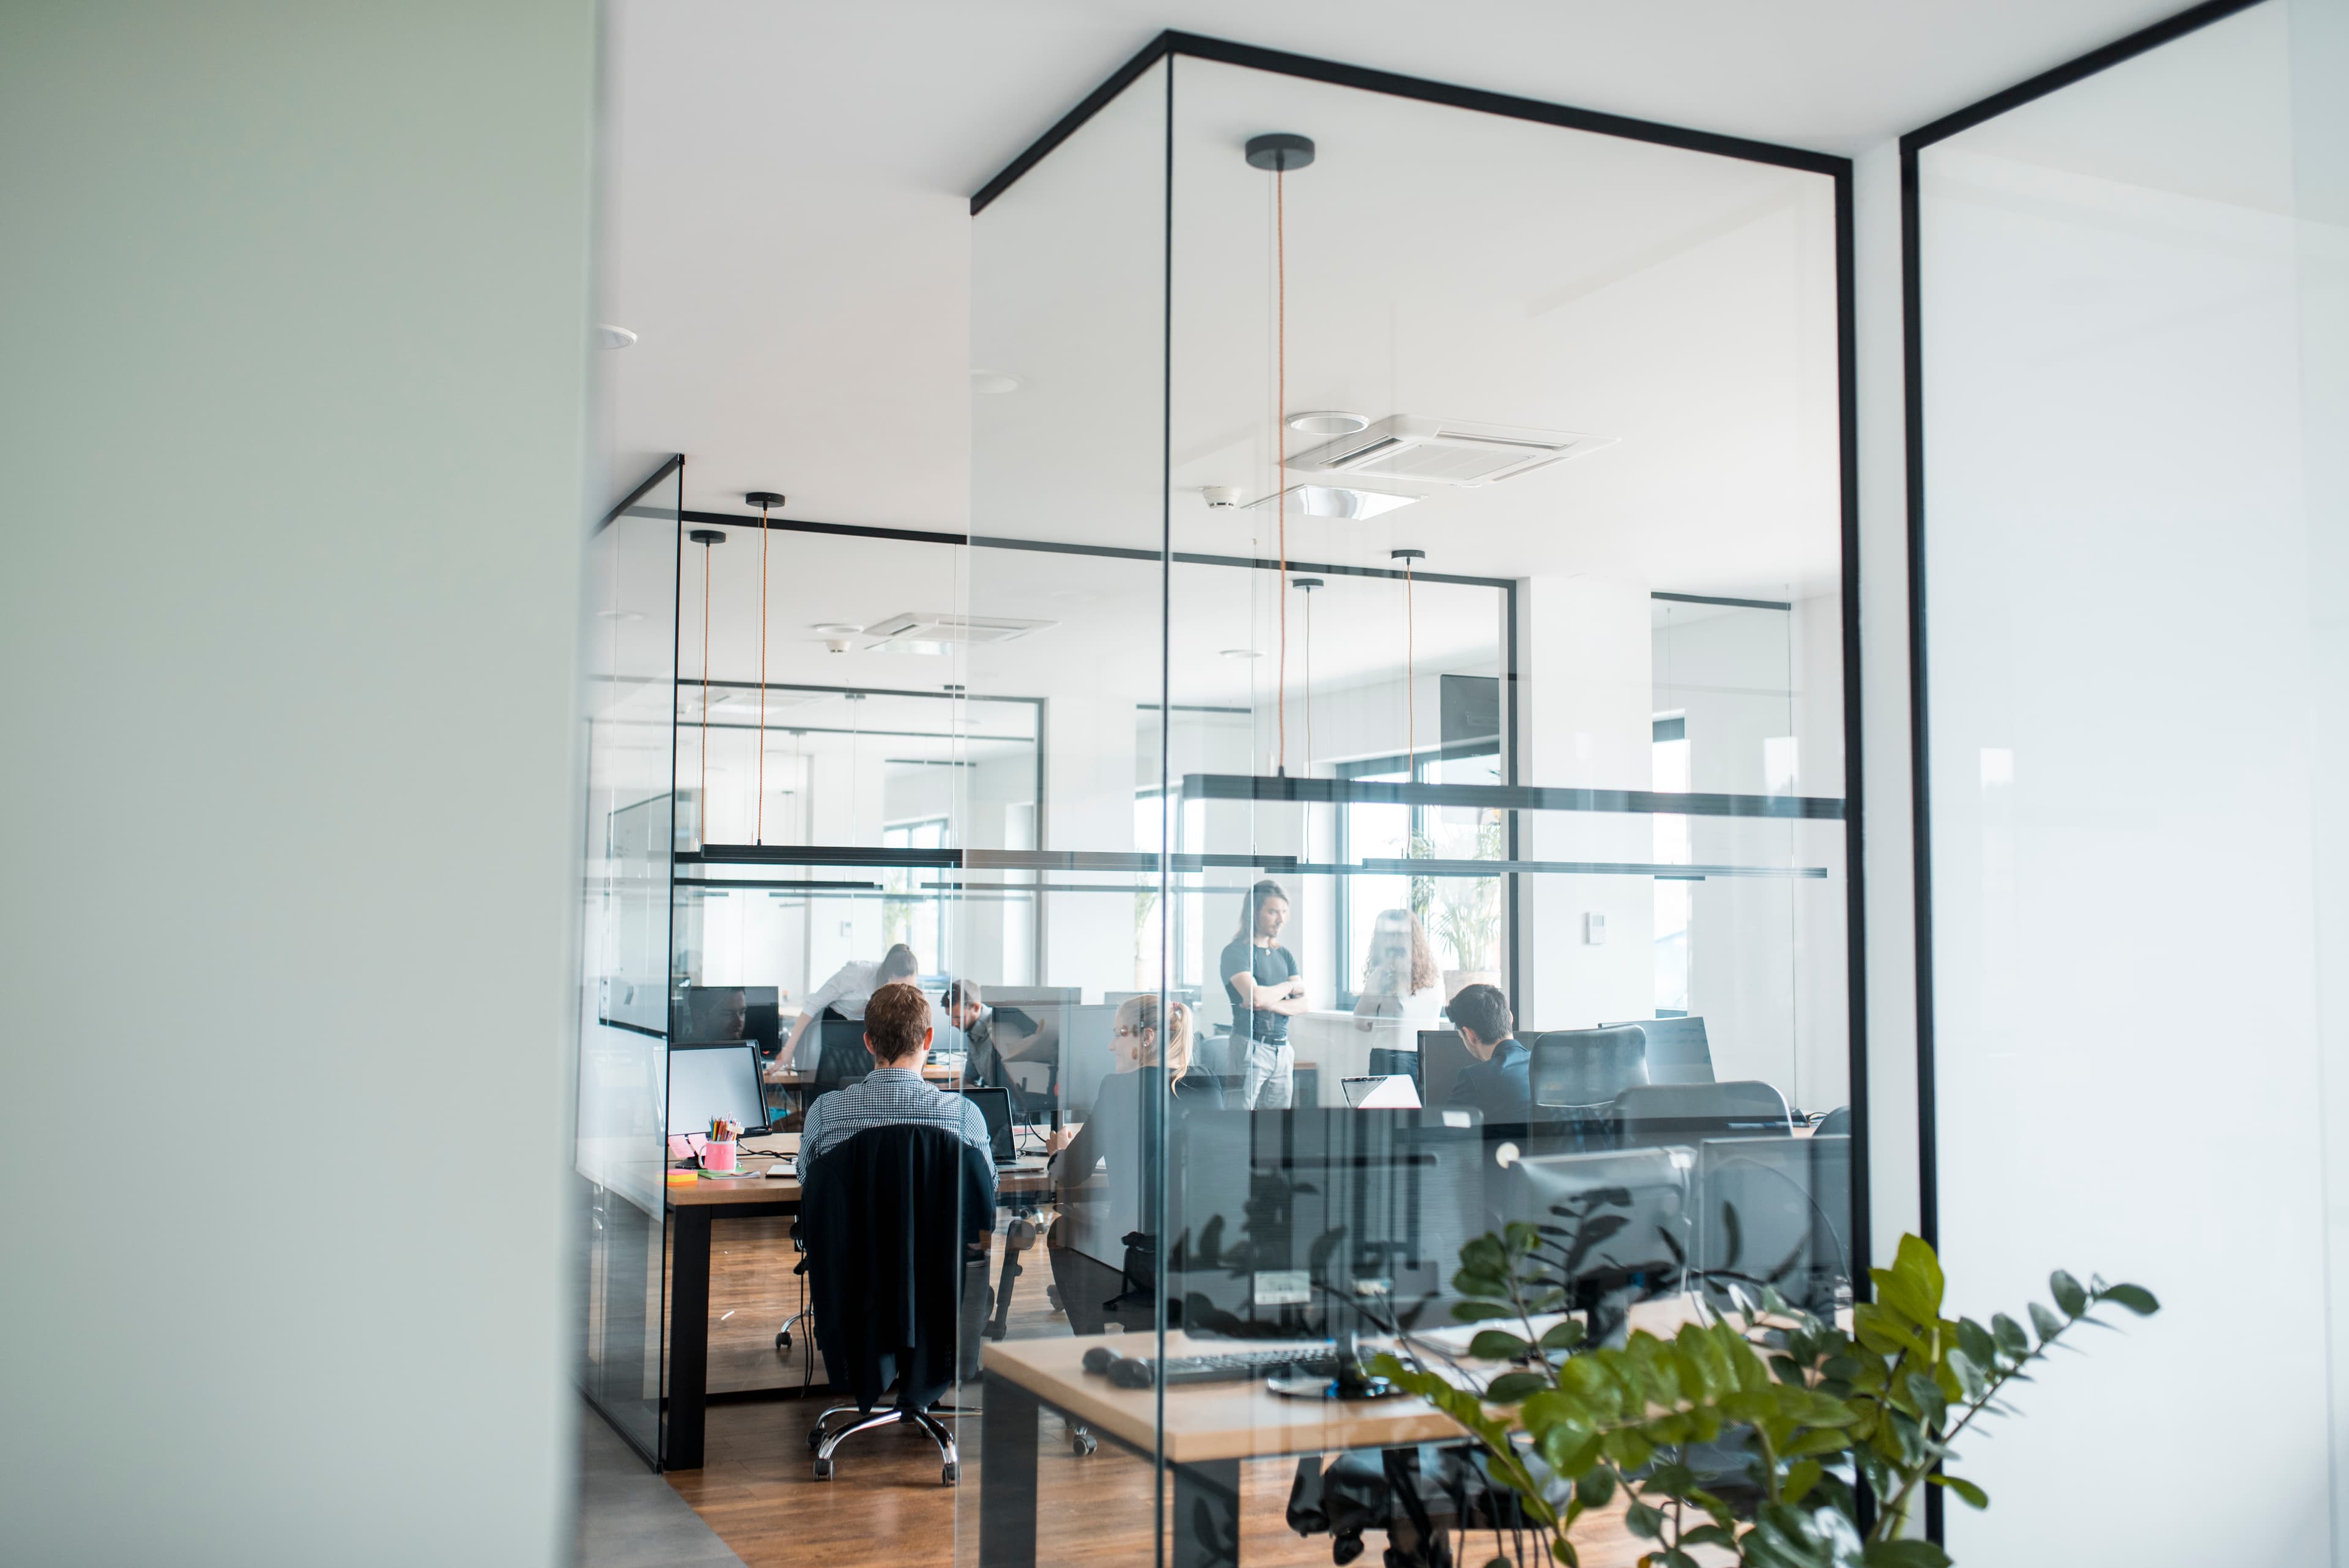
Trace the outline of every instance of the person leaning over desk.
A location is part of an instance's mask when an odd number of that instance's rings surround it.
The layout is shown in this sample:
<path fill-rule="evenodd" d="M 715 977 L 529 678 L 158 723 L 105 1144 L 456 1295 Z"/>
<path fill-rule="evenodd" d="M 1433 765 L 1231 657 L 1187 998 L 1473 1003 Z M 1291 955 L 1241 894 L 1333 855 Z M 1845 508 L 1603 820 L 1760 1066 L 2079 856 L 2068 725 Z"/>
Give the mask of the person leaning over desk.
<path fill-rule="evenodd" d="M 1243 1106 L 1250 1109 L 1288 1109 L 1292 1099 L 1294 1053 L 1288 1039 L 1288 1017 L 1306 1010 L 1305 989 L 1295 957 L 1277 940 L 1288 915 L 1288 899 L 1278 882 L 1267 878 L 1253 885 L 1243 906 L 1240 930 L 1221 953 L 1220 969 L 1234 1012 L 1233 1034 L 1244 1075 Z"/>
<path fill-rule="evenodd" d="M 994 1012 L 983 1004 L 981 987 L 975 981 L 961 978 L 949 983 L 943 998 L 947 1032 L 941 1035 L 938 1045 L 947 1050 L 961 1049 L 967 1054 L 961 1082 L 966 1088 L 1010 1086 L 996 1035 Z"/>
<path fill-rule="evenodd" d="M 1128 1291 L 1127 1270 L 1109 1261 L 1130 1256 L 1125 1238 L 1146 1229 L 1141 1210 L 1137 1163 L 1143 1149 L 1144 1096 L 1154 1092 L 1161 1075 L 1142 1069 L 1164 1066 L 1169 1096 L 1183 1105 L 1223 1107 L 1221 1090 L 1213 1077 L 1191 1070 L 1194 1020 L 1181 1002 L 1172 1002 L 1166 1029 L 1159 1029 L 1159 996 L 1144 994 L 1128 998 L 1116 1012 L 1110 1045 L 1116 1070 L 1102 1083 L 1081 1132 L 1050 1134 L 1051 1170 L 1061 1211 L 1046 1236 L 1054 1282 L 1074 1334 L 1099 1334 L 1106 1321 L 1117 1320 L 1130 1328 L 1150 1326 L 1155 1318 L 1149 1290 Z M 1088 1188 L 1097 1166 L 1107 1165 L 1105 1185 Z"/>
<path fill-rule="evenodd" d="M 779 1054 L 781 1061 L 792 1065 L 812 1069 L 815 1061 L 801 1062 L 797 1054 L 801 1040 L 812 1023 L 830 1008 L 850 1020 L 864 1018 L 868 999 L 880 986 L 911 979 L 918 973 L 918 963 L 910 948 L 901 943 L 891 947 L 880 961 L 849 961 L 809 997 L 805 1009 L 798 1013 L 791 1033 Z"/>
<path fill-rule="evenodd" d="M 797 1163 L 802 1175 L 827 1152 L 867 1128 L 903 1124 L 927 1125 L 953 1131 L 985 1155 L 990 1205 L 995 1182 L 991 1139 L 985 1117 L 974 1101 L 961 1095 L 942 1092 L 925 1082 L 920 1073 L 935 1033 L 930 1003 L 914 984 L 895 981 L 874 989 L 864 1004 L 864 1042 L 875 1066 L 864 1079 L 817 1097 L 807 1109 Z M 986 1258 L 980 1254 L 967 1263 L 959 1340 L 964 1379 L 978 1376 L 979 1345 L 988 1307 Z"/>
<path fill-rule="evenodd" d="M 1514 1022 L 1503 992 L 1490 984 L 1474 984 L 1463 988 L 1449 1002 L 1448 1012 L 1466 1051 L 1476 1060 L 1456 1073 L 1445 1105 L 1450 1107 L 1482 1111 L 1485 1124 L 1526 1122 L 1531 1118 L 1530 1052 L 1513 1036 Z"/>

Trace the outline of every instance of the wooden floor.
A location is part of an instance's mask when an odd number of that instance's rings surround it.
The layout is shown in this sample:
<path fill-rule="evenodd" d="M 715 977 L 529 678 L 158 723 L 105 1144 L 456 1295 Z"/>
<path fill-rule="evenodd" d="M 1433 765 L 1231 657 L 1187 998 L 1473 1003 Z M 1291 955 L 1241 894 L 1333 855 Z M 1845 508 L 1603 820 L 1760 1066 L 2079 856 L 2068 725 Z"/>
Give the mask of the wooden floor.
<path fill-rule="evenodd" d="M 749 1568 L 888 1568 L 977 1564 L 978 1490 L 984 1460 L 975 1417 L 961 1426 L 965 1485 L 942 1486 L 935 1444 L 914 1429 L 892 1428 L 861 1435 L 840 1449 L 834 1480 L 814 1481 L 805 1436 L 828 1397 L 714 1404 L 708 1411 L 705 1468 L 668 1472 L 667 1480 Z M 1038 1562 L 1056 1565 L 1128 1565 L 1151 1560 L 1154 1532 L 1150 1465 L 1105 1443 L 1089 1458 L 1074 1455 L 1061 1420 L 1047 1414 L 1042 1423 Z M 722 1221 L 713 1231 L 710 1386 L 717 1389 L 795 1385 L 804 1364 L 796 1350 L 788 1369 L 773 1347 L 774 1333 L 800 1293 L 785 1220 Z M 1319 1568 L 1331 1562 L 1330 1537 L 1299 1538 L 1283 1518 L 1296 1461 L 1283 1459 L 1244 1465 L 1241 1561 L 1248 1568 Z M 1016 1285 L 1010 1331 L 1016 1338 L 1070 1332 L 1045 1296 L 1050 1269 L 1039 1251 Z M 1588 1568 L 1630 1568 L 1644 1547 L 1610 1520 L 1591 1520 L 1576 1536 Z M 1484 1563 L 1495 1554 L 1490 1536 L 1461 1552 L 1464 1564 Z M 1373 1532 L 1363 1563 L 1375 1563 L 1383 1540 Z"/>

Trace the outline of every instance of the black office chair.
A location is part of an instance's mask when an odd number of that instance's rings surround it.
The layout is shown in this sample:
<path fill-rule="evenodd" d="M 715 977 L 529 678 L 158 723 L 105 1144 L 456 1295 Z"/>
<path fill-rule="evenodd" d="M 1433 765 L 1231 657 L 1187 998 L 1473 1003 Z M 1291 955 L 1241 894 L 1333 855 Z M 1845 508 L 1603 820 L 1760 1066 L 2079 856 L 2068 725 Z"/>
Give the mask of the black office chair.
<path fill-rule="evenodd" d="M 1831 1109 L 1820 1119 L 1814 1129 L 1814 1136 L 1847 1136 L 1851 1130 L 1851 1111 L 1849 1106 Z"/>
<path fill-rule="evenodd" d="M 1651 1085 L 1626 1089 L 1614 1102 L 1614 1114 L 1623 1142 L 1630 1147 L 1685 1142 L 1706 1137 L 1744 1135 L 1792 1136 L 1794 1121 L 1783 1095 L 1768 1083 L 1751 1080 L 1698 1085 Z"/>
<path fill-rule="evenodd" d="M 1530 1049 L 1529 1082 L 1533 1105 L 1551 1110 L 1598 1112 L 1629 1089 L 1649 1085 L 1644 1030 L 1637 1026 L 1625 1025 L 1601 1029 L 1547 1032 L 1537 1037 Z"/>
<path fill-rule="evenodd" d="M 954 1435 L 934 1412 L 971 1413 L 938 1404 L 962 1373 L 965 1292 L 974 1262 L 984 1292 L 985 1241 L 993 1230 L 991 1156 L 948 1129 L 926 1125 L 899 1124 L 869 1128 L 830 1148 L 802 1170 L 802 1226 L 805 1233 L 816 1340 L 833 1386 L 850 1391 L 856 1403 L 824 1410 L 809 1434 L 816 1480 L 831 1480 L 839 1446 L 854 1434 L 898 1422 L 921 1428 L 938 1446 L 945 1485 L 957 1481 L 960 1458 Z M 874 1407 L 894 1387 L 895 1407 L 875 1415 Z"/>
<path fill-rule="evenodd" d="M 823 1095 L 863 1081 L 874 1068 L 874 1057 L 864 1041 L 864 1026 L 861 1021 L 827 1018 L 819 1022 L 820 1054 L 806 1100 L 811 1104 Z"/>

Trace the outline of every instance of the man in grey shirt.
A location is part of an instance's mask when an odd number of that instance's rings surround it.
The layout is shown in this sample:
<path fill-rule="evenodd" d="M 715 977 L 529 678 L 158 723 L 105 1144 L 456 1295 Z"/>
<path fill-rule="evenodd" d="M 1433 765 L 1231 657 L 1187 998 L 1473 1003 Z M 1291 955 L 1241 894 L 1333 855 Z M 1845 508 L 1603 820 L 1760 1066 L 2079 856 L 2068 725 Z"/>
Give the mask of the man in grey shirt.
<path fill-rule="evenodd" d="M 1244 906 L 1240 931 L 1223 951 L 1219 967 L 1233 1010 L 1233 1038 L 1245 1078 L 1241 1105 L 1247 1109 L 1287 1109 L 1292 1102 L 1294 1053 L 1288 1039 L 1288 1018 L 1306 1010 L 1305 989 L 1295 957 L 1277 940 L 1288 915 L 1288 902 L 1279 883 L 1268 877 L 1254 885 Z"/>

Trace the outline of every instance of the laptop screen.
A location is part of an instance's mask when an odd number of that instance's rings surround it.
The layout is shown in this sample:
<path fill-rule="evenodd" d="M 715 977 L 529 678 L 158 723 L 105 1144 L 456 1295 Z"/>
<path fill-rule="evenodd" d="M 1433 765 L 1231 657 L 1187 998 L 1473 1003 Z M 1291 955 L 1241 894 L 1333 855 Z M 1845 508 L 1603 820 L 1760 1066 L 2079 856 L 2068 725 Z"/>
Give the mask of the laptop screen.
<path fill-rule="evenodd" d="M 1350 1107 L 1359 1109 L 1420 1109 L 1417 1086 L 1407 1074 L 1349 1077 L 1341 1079 L 1341 1088 Z"/>
<path fill-rule="evenodd" d="M 1015 1158 L 1009 1092 L 1002 1087 L 963 1088 L 959 1093 L 978 1106 L 988 1127 L 994 1160 L 999 1164 L 1011 1163 Z"/>

